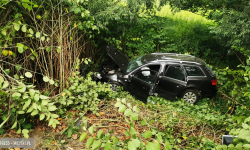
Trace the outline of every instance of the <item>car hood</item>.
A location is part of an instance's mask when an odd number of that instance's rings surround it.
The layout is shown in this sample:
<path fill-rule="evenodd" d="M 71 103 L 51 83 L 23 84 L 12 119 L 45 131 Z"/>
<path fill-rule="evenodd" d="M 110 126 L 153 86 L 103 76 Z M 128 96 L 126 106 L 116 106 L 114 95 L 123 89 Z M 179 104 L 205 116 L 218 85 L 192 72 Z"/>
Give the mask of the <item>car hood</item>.
<path fill-rule="evenodd" d="M 126 72 L 126 71 L 129 61 L 127 57 L 118 49 L 111 46 L 107 46 L 106 49 L 108 54 L 116 63 L 121 69 L 125 74 Z"/>

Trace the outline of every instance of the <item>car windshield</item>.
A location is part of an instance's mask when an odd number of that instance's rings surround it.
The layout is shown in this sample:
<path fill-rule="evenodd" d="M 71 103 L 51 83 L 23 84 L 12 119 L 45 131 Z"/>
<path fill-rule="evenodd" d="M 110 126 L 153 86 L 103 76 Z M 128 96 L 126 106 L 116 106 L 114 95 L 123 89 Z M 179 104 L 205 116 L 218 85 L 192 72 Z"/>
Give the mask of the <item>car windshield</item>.
<path fill-rule="evenodd" d="M 142 65 L 142 61 L 141 60 L 143 56 L 140 56 L 130 61 L 127 67 L 126 73 L 127 72 L 128 73 L 132 71 Z"/>

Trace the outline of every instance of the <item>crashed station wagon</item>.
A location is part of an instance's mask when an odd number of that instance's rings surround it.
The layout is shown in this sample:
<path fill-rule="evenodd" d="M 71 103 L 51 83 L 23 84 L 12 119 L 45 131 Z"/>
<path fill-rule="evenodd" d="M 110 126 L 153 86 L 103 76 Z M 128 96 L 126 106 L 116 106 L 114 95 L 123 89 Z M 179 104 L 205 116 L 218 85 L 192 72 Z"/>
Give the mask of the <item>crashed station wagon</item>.
<path fill-rule="evenodd" d="M 199 99 L 204 98 L 209 98 L 215 95 L 217 91 L 217 80 L 215 75 L 211 69 L 207 66 L 202 59 L 195 57 L 191 55 L 170 53 L 153 53 L 140 56 L 130 61 L 128 59 L 123 53 L 116 48 L 107 45 L 106 49 L 108 54 L 111 59 L 102 63 L 99 67 L 99 71 L 95 73 L 95 79 L 98 81 L 110 83 L 112 88 L 115 92 L 119 86 L 123 86 L 125 90 L 129 91 L 133 95 L 144 102 L 146 102 L 148 96 L 153 95 L 157 95 L 172 100 L 176 99 L 176 97 L 183 98 L 187 102 L 192 104 L 196 103 Z"/>

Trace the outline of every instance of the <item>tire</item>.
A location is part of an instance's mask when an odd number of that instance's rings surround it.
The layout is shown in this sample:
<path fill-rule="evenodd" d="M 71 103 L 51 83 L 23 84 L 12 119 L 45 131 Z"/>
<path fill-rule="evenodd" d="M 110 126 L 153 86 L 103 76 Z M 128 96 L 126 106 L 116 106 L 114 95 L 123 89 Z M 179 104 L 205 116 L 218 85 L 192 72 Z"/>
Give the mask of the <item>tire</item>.
<path fill-rule="evenodd" d="M 111 85 L 110 88 L 115 92 L 117 92 L 119 87 L 122 86 L 118 83 L 107 83 Z"/>
<path fill-rule="evenodd" d="M 186 90 L 181 94 L 181 98 L 185 101 L 190 104 L 194 104 L 197 103 L 200 98 L 200 95 L 198 91 L 193 89 L 188 89 Z"/>

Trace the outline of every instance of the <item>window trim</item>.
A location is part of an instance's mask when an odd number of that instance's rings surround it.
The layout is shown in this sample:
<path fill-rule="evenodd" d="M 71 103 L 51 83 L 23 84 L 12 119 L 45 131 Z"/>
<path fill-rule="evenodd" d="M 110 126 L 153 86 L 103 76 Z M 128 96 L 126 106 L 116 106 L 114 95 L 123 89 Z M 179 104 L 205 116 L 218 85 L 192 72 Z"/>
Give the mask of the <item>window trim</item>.
<path fill-rule="evenodd" d="M 200 66 L 190 65 L 183 65 L 183 67 L 185 70 L 187 77 L 207 77 L 207 75 L 206 74 Z M 189 76 L 185 68 L 185 66 L 197 67 L 203 72 L 204 76 Z"/>
<path fill-rule="evenodd" d="M 177 80 L 175 81 L 187 82 L 187 75 L 186 71 L 182 65 L 178 64 L 166 64 L 165 67 L 165 69 L 167 65 L 168 67 L 166 68 L 168 69 L 163 72 L 163 77 L 167 77 L 166 78 Z M 178 66 L 182 69 L 184 70 L 184 74 L 185 80 L 183 81 L 184 80 L 180 80 L 173 78 L 165 76 L 166 72 L 168 71 L 170 66 Z"/>

